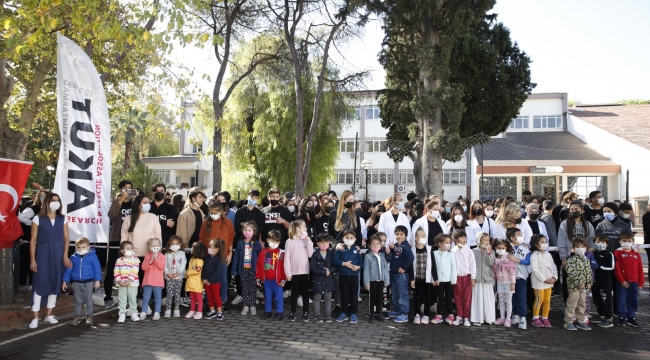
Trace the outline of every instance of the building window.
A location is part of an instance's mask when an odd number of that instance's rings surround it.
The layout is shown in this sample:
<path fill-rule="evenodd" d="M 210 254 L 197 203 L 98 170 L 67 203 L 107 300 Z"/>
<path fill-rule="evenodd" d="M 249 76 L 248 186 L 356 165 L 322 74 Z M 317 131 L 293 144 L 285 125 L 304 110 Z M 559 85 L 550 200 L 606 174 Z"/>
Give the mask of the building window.
<path fill-rule="evenodd" d="M 562 115 L 557 115 L 555 116 L 533 116 L 533 128 L 550 128 L 548 129 L 562 128 Z"/>
<path fill-rule="evenodd" d="M 192 154 L 197 154 L 201 152 L 202 152 L 202 145 L 200 145 L 192 144 Z"/>
<path fill-rule="evenodd" d="M 348 153 L 355 152 L 355 139 L 339 139 L 339 145 L 341 154 L 342 153 Z"/>
<path fill-rule="evenodd" d="M 351 184 L 353 183 L 354 175 L 355 175 L 353 170 L 339 170 L 335 173 L 337 173 L 337 184 Z M 359 175 L 357 170 L 357 172 L 355 182 L 356 183 L 358 183 L 359 179 Z"/>
<path fill-rule="evenodd" d="M 388 141 L 384 138 L 371 139 L 373 138 L 369 139 L 366 139 L 366 147 L 365 151 L 368 152 L 387 152 L 388 150 Z"/>
<path fill-rule="evenodd" d="M 509 129 L 528 129 L 529 127 L 529 117 L 527 116 L 518 116 L 517 118 L 513 119 L 509 127 Z"/>
<path fill-rule="evenodd" d="M 415 184 L 413 172 L 411 171 L 405 170 L 401 170 L 400 173 L 400 184 Z"/>
<path fill-rule="evenodd" d="M 367 106 L 365 109 L 366 116 L 366 120 L 373 120 L 380 119 L 380 112 L 379 107 L 375 106 Z"/>
<path fill-rule="evenodd" d="M 162 183 L 166 184 L 170 184 L 170 172 L 168 169 L 167 171 L 161 170 L 154 170 L 153 173 L 154 175 L 159 177 Z"/>
<path fill-rule="evenodd" d="M 609 201 L 613 200 L 607 198 L 607 176 L 570 176 L 567 178 L 568 182 L 568 186 L 569 190 L 578 194 L 579 198 L 583 199 L 587 199 L 590 192 L 598 190 L 602 192 L 604 198 Z"/>
<path fill-rule="evenodd" d="M 506 196 L 510 196 L 515 199 L 517 195 L 517 177 L 483 177 L 482 182 L 482 186 L 481 190 L 482 194 L 482 200 L 489 200 L 494 201 L 499 198 L 505 198 Z"/>
<path fill-rule="evenodd" d="M 455 169 L 443 169 L 443 184 L 458 185 L 462 185 L 466 184 L 466 173 L 464 169 L 457 170 Z"/>
<path fill-rule="evenodd" d="M 360 120 L 360 107 L 354 107 L 354 109 L 347 113 L 346 116 L 346 120 Z"/>

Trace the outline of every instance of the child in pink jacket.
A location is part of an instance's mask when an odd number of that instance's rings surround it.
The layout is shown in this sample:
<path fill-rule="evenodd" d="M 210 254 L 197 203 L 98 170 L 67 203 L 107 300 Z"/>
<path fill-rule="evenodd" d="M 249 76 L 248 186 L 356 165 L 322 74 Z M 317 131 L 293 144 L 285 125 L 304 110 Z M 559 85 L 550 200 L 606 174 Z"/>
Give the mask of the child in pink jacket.
<path fill-rule="evenodd" d="M 503 325 L 506 327 L 511 327 L 512 303 L 512 296 L 515 289 L 517 270 L 515 263 L 507 257 L 514 251 L 509 241 L 505 240 L 496 239 L 492 246 L 495 250 L 496 254 L 493 268 L 497 283 L 497 291 L 499 300 L 500 318 L 496 320 L 495 325 Z"/>
<path fill-rule="evenodd" d="M 166 264 L 165 256 L 161 252 L 161 241 L 156 238 L 150 238 L 147 243 L 148 252 L 141 264 L 144 272 L 143 281 L 143 292 L 142 311 L 140 315 L 140 320 L 144 320 L 149 312 L 150 315 L 149 303 L 153 291 L 155 303 L 154 308 L 153 320 L 159 320 L 160 316 L 162 299 L 162 291 L 164 287 L 164 271 Z"/>

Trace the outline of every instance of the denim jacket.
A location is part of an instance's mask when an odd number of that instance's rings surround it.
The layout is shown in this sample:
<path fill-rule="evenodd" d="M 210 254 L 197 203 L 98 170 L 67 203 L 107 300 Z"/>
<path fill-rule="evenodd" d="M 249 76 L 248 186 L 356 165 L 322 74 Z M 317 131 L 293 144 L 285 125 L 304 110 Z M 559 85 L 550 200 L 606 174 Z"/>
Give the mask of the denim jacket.
<path fill-rule="evenodd" d="M 379 262 L 377 256 L 373 255 L 372 252 L 367 252 L 365 255 L 364 263 L 363 282 L 364 286 L 370 286 L 370 281 L 383 281 L 385 286 L 390 284 L 390 274 L 389 265 L 383 253 L 379 253 Z M 380 272 L 380 267 L 381 269 L 381 275 Z"/>

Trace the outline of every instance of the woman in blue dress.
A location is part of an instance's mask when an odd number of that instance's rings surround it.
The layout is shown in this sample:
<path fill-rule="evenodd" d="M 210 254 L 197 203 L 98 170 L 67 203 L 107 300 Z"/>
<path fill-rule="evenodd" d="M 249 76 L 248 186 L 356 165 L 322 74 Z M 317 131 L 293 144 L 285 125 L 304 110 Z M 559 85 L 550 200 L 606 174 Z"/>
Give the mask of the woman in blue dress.
<path fill-rule="evenodd" d="M 31 262 L 30 267 L 33 272 L 33 304 L 32 309 L 34 317 L 28 327 L 33 329 L 38 327 L 38 314 L 42 305 L 47 305 L 47 314 L 43 321 L 52 324 L 58 323 L 57 319 L 52 315 L 52 311 L 55 306 L 57 296 L 61 293 L 62 281 L 64 266 L 70 268 L 72 264 L 68 256 L 69 240 L 67 220 L 61 212 L 61 201 L 59 195 L 52 193 L 48 193 L 43 201 L 41 212 L 32 219 L 30 250 Z"/>

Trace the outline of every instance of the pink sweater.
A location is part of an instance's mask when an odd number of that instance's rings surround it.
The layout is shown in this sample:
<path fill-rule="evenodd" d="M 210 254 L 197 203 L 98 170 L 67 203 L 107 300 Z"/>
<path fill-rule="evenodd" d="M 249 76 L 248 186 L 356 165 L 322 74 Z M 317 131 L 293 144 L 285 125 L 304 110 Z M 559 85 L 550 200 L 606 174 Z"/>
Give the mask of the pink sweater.
<path fill-rule="evenodd" d="M 508 255 L 507 254 L 501 258 L 497 255 L 494 262 L 493 267 L 497 283 L 516 283 L 517 274 L 517 270 L 516 266 L 514 262 L 508 259 Z"/>
<path fill-rule="evenodd" d="M 295 238 L 293 239 L 289 239 L 285 244 L 285 251 L 284 253 L 285 257 L 284 268 L 287 277 L 297 275 L 309 274 L 310 271 L 309 260 L 313 253 L 313 244 L 309 239 L 305 240 Z"/>
<path fill-rule="evenodd" d="M 164 254 L 159 253 L 156 259 L 150 264 L 150 262 L 153 256 L 152 252 L 148 252 L 145 257 L 142 263 L 142 268 L 144 272 L 143 281 L 142 286 L 149 286 L 164 287 L 164 277 L 163 275 L 166 264 L 166 260 Z"/>

